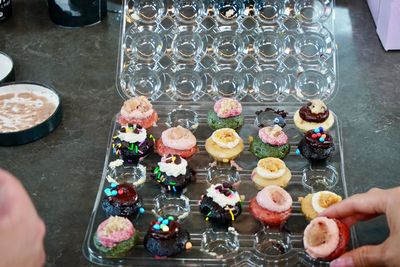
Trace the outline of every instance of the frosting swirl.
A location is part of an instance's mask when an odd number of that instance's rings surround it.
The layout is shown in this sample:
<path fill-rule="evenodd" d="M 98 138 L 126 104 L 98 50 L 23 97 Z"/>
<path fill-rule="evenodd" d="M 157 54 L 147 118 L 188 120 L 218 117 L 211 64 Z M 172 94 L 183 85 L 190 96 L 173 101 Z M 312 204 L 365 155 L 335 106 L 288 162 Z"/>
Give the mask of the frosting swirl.
<path fill-rule="evenodd" d="M 327 107 L 324 103 L 324 102 L 318 99 L 313 99 L 315 100 L 310 100 L 306 105 L 300 108 L 299 113 L 300 117 L 304 120 L 308 122 L 312 122 L 319 123 L 324 122 L 329 116 L 329 111 Z"/>
<path fill-rule="evenodd" d="M 162 157 L 161 162 L 158 163 L 159 168 L 160 166 L 160 171 L 165 173 L 168 176 L 172 176 L 177 177 L 180 175 L 185 175 L 187 171 L 187 168 L 188 164 L 186 160 L 182 158 L 178 155 L 168 155 Z"/>
<path fill-rule="evenodd" d="M 240 103 L 237 100 L 229 98 L 222 98 L 216 102 L 214 106 L 214 110 L 217 114 L 218 117 L 223 118 L 227 118 L 237 116 L 241 114 L 242 112 L 242 107 Z"/>
<path fill-rule="evenodd" d="M 152 105 L 145 96 L 137 96 L 139 97 L 134 97 L 125 101 L 120 111 L 120 114 L 125 118 L 129 120 L 130 119 L 144 119 L 150 117 L 153 113 L 154 111 Z"/>
<path fill-rule="evenodd" d="M 274 127 L 265 127 L 260 129 L 259 132 L 259 137 L 263 142 L 271 145 L 278 146 L 286 144 L 288 141 L 288 137 L 283 131 L 281 127 L 277 125 L 272 126 Z"/>

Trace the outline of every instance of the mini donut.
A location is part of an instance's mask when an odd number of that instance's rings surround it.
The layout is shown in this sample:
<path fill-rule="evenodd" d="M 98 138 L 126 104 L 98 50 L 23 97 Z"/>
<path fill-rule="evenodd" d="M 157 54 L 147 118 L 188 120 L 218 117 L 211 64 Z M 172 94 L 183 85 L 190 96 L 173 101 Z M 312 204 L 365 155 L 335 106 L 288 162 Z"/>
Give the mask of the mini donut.
<path fill-rule="evenodd" d="M 182 193 L 183 189 L 187 187 L 192 181 L 194 176 L 194 172 L 189 166 L 187 161 L 183 158 L 178 155 L 167 155 L 162 157 L 160 161 L 154 169 L 151 176 L 155 181 L 159 184 L 169 193 L 174 193 L 178 194 Z"/>
<path fill-rule="evenodd" d="M 256 186 L 257 189 L 262 189 L 269 185 L 276 185 L 282 187 L 286 187 L 291 179 L 291 172 L 283 161 L 277 158 L 270 157 L 259 160 L 256 167 L 253 171 L 251 177 Z"/>
<path fill-rule="evenodd" d="M 256 157 L 260 159 L 268 157 L 274 157 L 282 159 L 290 152 L 290 146 L 288 142 L 288 136 L 283 132 L 281 127 L 277 125 L 272 126 L 274 127 L 266 127 L 259 129 L 258 136 L 251 138 L 250 150 Z"/>
<path fill-rule="evenodd" d="M 206 194 L 202 196 L 200 203 L 200 210 L 203 215 L 205 215 L 205 220 L 221 225 L 230 225 L 234 221 L 235 221 L 242 211 L 241 202 L 240 204 L 241 199 L 238 193 L 231 184 L 227 183 L 213 185 L 210 186 L 207 190 Z"/>
<path fill-rule="evenodd" d="M 137 96 L 139 97 L 134 97 L 130 99 L 126 100 L 121 108 L 119 118 L 118 116 L 118 121 L 121 125 L 125 125 L 129 123 L 139 125 L 144 128 L 148 129 L 152 127 L 158 120 L 158 113 L 154 110 L 152 105 L 145 96 Z"/>
<path fill-rule="evenodd" d="M 334 152 L 335 148 L 332 136 L 326 132 L 324 128 L 320 127 L 306 132 L 306 133 L 298 145 L 298 153 L 300 154 L 309 160 L 314 161 L 319 161 L 327 159 Z"/>
<path fill-rule="evenodd" d="M 274 185 L 271 185 L 266 187 L 258 193 L 256 197 L 251 200 L 250 203 L 249 208 L 254 217 L 266 224 L 271 226 L 275 226 L 280 225 L 287 220 L 291 213 L 292 199 L 290 195 L 285 190 L 278 186 Z"/>
<path fill-rule="evenodd" d="M 198 151 L 197 142 L 195 137 L 191 131 L 187 129 L 180 126 L 176 126 L 178 127 L 173 127 L 166 130 L 162 132 L 161 138 L 157 142 L 156 147 L 157 153 L 161 156 L 172 154 L 180 155 L 183 158 L 189 158 Z"/>
<path fill-rule="evenodd" d="M 160 217 L 150 223 L 150 226 L 148 231 L 144 238 L 144 246 L 148 252 L 154 256 L 159 257 L 169 257 L 174 256 L 186 250 L 191 249 L 192 245 L 190 242 L 190 234 L 186 230 L 182 228 L 178 221 L 172 216 L 168 216 L 166 217 Z"/>
<path fill-rule="evenodd" d="M 350 238 L 349 229 L 345 224 L 340 221 L 336 219 L 332 219 L 325 217 L 317 217 L 310 222 L 307 226 L 304 231 L 303 240 L 304 247 L 307 254 L 313 258 L 314 258 L 326 261 L 330 261 L 336 259 L 346 251 L 346 248 Z"/>
<path fill-rule="evenodd" d="M 299 201 L 301 204 L 301 209 L 307 220 L 311 220 L 317 217 L 319 213 L 320 213 L 327 208 L 332 205 L 342 200 L 342 197 L 332 192 L 328 191 L 320 191 L 320 192 L 309 194 L 303 198 L 304 197 L 299 197 Z"/>
<path fill-rule="evenodd" d="M 224 162 L 228 162 L 238 157 L 244 149 L 244 144 L 242 139 L 236 132 L 236 131 L 230 128 L 223 128 L 213 132 L 213 134 L 206 140 L 205 147 L 207 152 L 217 161 Z"/>
<path fill-rule="evenodd" d="M 295 112 L 294 117 L 294 122 L 297 128 L 302 132 L 306 132 L 312 130 L 316 128 L 323 127 L 327 132 L 334 124 L 334 117 L 322 100 L 315 99 L 309 101 L 305 105 Z"/>
<path fill-rule="evenodd" d="M 214 104 L 214 108 L 209 111 L 207 120 L 208 124 L 211 128 L 215 130 L 225 128 L 239 129 L 244 123 L 244 117 L 242 114 L 242 108 L 241 104 L 237 100 L 230 98 L 221 98 Z"/>
<path fill-rule="evenodd" d="M 128 253 L 137 243 L 138 239 L 138 234 L 132 223 L 127 218 L 115 216 L 111 216 L 99 225 L 93 239 L 95 247 L 102 253 L 107 257 L 122 257 Z"/>

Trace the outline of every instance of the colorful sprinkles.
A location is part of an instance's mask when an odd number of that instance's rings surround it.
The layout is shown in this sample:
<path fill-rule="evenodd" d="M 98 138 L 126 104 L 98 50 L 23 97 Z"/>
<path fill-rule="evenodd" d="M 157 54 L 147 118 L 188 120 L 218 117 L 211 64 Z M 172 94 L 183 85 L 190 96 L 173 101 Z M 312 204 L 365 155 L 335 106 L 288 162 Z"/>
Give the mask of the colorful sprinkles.
<path fill-rule="evenodd" d="M 170 222 L 175 220 L 176 219 L 172 216 L 168 216 L 167 218 L 159 217 L 156 222 L 153 226 L 153 230 L 157 231 L 168 232 L 169 230 L 169 226 Z"/>
<path fill-rule="evenodd" d="M 318 127 L 320 128 L 317 128 L 313 130 L 313 134 L 311 136 L 312 139 L 316 139 L 320 142 L 325 142 L 327 136 L 324 132 L 324 131 L 323 127 Z"/>
<path fill-rule="evenodd" d="M 104 191 L 104 192 L 108 197 L 113 196 L 122 195 L 124 192 L 125 191 L 121 188 L 117 190 L 117 187 L 118 185 L 114 183 L 113 182 L 110 186 L 110 187 L 105 188 Z"/>

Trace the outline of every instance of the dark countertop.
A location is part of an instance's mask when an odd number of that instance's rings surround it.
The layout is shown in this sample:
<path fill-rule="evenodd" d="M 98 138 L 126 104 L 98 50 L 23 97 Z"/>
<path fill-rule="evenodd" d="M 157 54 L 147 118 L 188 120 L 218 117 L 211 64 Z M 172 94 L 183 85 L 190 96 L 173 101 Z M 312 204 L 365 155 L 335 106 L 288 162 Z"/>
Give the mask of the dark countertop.
<path fill-rule="evenodd" d="M 58 27 L 49 20 L 45 0 L 13 0 L 14 15 L 11 20 L 0 24 L 0 50 L 10 55 L 15 62 L 17 80 L 27 80 L 45 83 L 58 89 L 62 97 L 64 113 L 63 123 L 50 135 L 29 145 L 0 148 L 0 165 L 19 177 L 29 192 L 37 208 L 47 225 L 46 243 L 48 266 L 77 266 L 88 265 L 81 252 L 82 242 L 95 197 L 102 169 L 111 119 L 119 109 L 122 102 L 115 88 L 115 79 L 120 16 L 110 13 L 105 21 L 90 28 L 68 29 Z M 350 194 L 362 192 L 376 186 L 386 188 L 400 185 L 400 172 L 398 161 L 400 154 L 400 142 L 395 141 L 400 130 L 400 97 L 397 89 L 400 83 L 400 52 L 384 52 L 375 31 L 375 26 L 365 0 L 338 0 L 336 11 L 336 38 L 339 49 L 339 92 L 330 106 L 338 115 L 343 124 L 345 168 Z M 357 227 L 360 245 L 381 242 L 387 237 L 388 231 L 384 218 L 361 224 Z"/>

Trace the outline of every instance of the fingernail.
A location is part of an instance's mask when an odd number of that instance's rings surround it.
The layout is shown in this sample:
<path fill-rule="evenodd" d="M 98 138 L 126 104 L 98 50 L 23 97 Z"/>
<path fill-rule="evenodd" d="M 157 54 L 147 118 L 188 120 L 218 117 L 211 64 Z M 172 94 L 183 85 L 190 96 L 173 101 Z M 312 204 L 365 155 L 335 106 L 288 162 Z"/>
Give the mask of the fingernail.
<path fill-rule="evenodd" d="M 330 263 L 330 267 L 354 267 L 354 263 L 352 257 L 343 257 L 335 260 Z"/>

